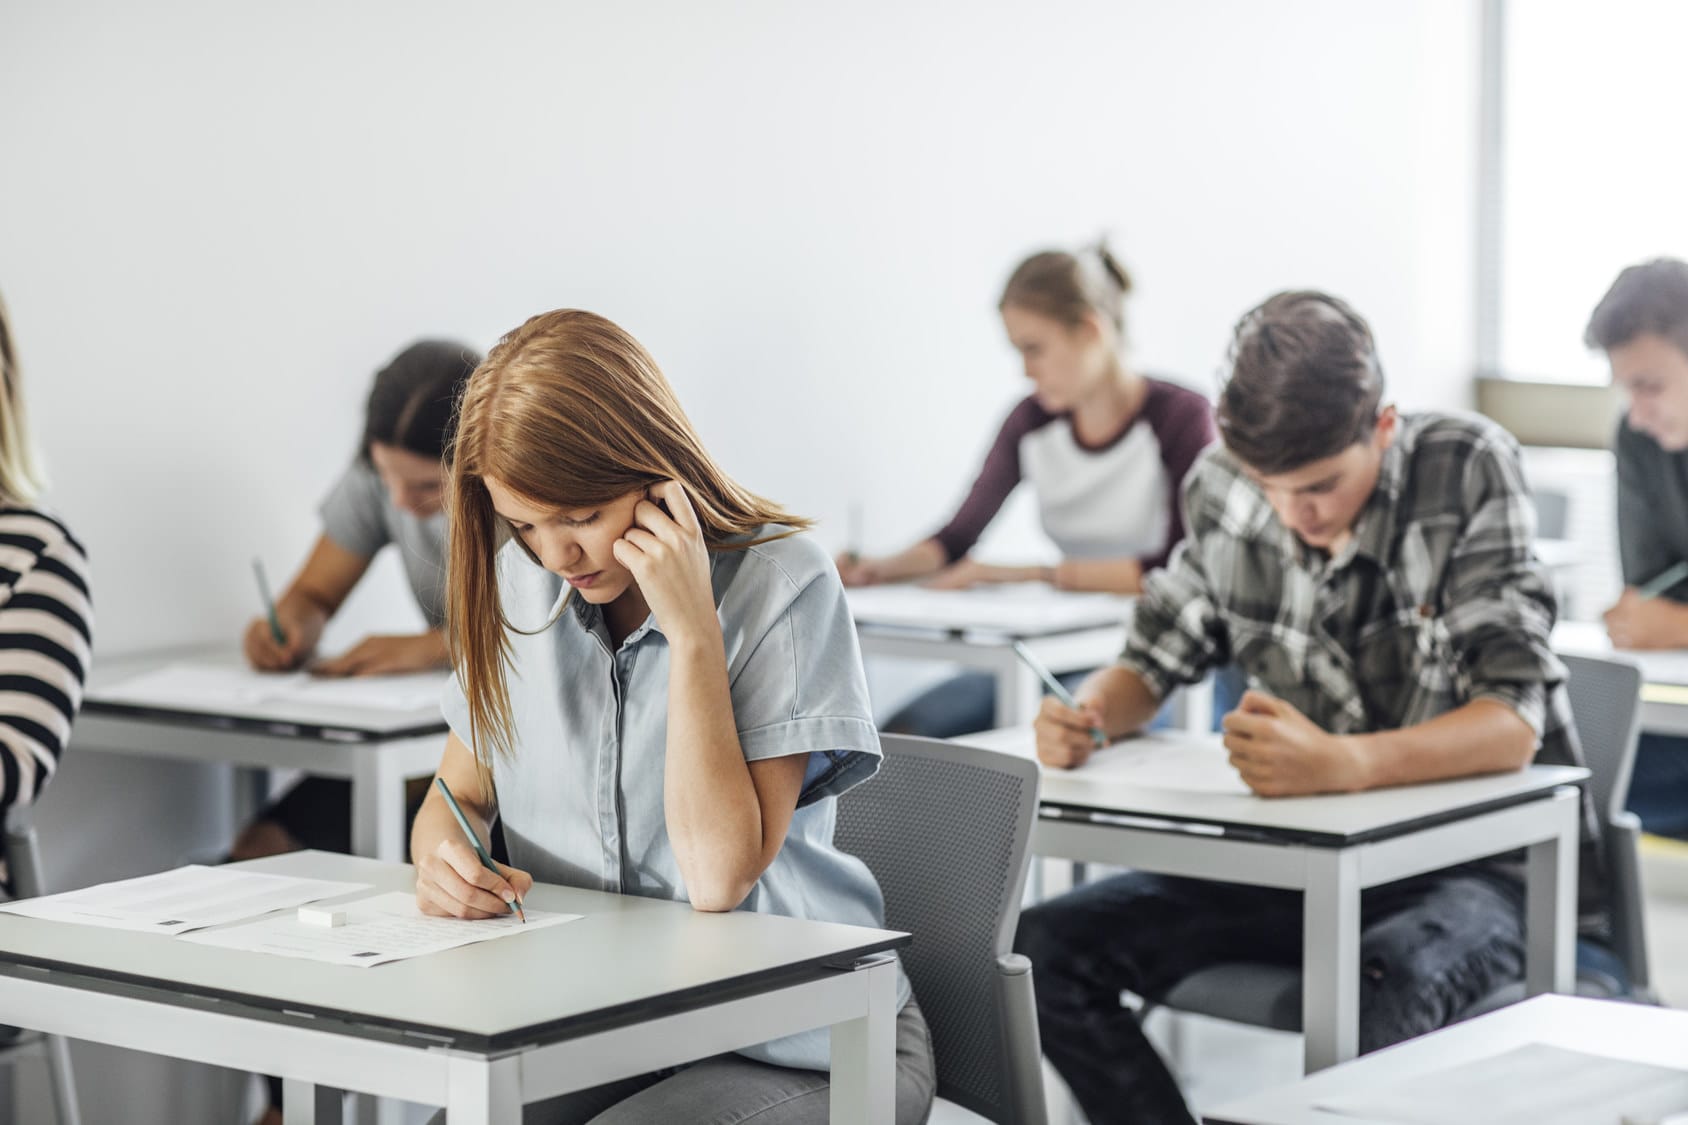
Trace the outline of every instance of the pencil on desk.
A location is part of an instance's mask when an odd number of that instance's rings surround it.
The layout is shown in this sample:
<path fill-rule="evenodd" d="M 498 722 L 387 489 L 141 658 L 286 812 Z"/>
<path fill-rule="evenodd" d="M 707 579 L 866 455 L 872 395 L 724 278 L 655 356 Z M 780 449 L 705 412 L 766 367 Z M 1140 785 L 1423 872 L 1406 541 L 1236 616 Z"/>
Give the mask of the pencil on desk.
<path fill-rule="evenodd" d="M 1638 596 L 1645 600 L 1655 598 L 1676 585 L 1688 576 L 1688 561 L 1680 561 L 1638 588 Z"/>
<path fill-rule="evenodd" d="M 277 645 L 284 645 L 287 641 L 280 625 L 275 604 L 261 559 L 253 558 L 254 571 L 267 616 L 272 638 Z"/>
<path fill-rule="evenodd" d="M 1021 641 L 1015 639 L 1012 643 L 1013 651 L 1042 681 L 1045 685 L 1064 705 L 1075 710 L 1079 709 L 1078 703 L 1071 694 L 1050 671 L 1047 667 L 1042 664 Z M 1093 727 L 1091 733 L 1097 749 L 1107 746 L 1107 736 L 1101 728 Z"/>
<path fill-rule="evenodd" d="M 452 813 L 481 863 L 485 869 L 502 878 L 503 874 L 487 853 L 443 778 L 436 776 L 435 781 Z M 518 896 L 508 904 L 512 912 L 517 914 L 523 924 L 525 924 L 525 910 Z"/>

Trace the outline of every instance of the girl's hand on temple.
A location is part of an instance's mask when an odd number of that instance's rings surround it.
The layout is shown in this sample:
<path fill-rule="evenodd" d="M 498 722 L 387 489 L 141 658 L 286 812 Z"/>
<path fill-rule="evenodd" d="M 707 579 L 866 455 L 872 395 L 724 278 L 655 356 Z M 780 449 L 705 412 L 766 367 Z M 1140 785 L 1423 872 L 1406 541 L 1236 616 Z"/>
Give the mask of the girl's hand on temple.
<path fill-rule="evenodd" d="M 698 639 L 720 631 L 712 589 L 709 553 L 697 516 L 682 485 L 669 479 L 651 487 L 634 509 L 634 525 L 611 548 L 618 563 L 629 569 L 650 610 L 670 641 Z"/>

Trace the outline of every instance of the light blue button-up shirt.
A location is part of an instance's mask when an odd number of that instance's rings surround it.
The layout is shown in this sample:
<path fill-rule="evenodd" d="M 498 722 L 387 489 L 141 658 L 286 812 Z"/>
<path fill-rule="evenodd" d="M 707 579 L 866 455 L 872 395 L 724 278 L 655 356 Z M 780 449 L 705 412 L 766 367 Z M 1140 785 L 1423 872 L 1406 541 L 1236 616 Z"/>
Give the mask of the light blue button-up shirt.
<path fill-rule="evenodd" d="M 515 737 L 513 751 L 494 766 L 499 813 L 512 864 L 544 882 L 683 901 L 688 897 L 665 824 L 664 791 L 670 648 L 652 616 L 614 649 L 600 609 L 576 597 L 551 627 L 531 636 L 511 632 L 512 666 L 508 681 Z M 739 909 L 875 927 L 883 925 L 883 895 L 865 864 L 833 847 L 837 796 L 877 772 L 881 751 L 871 713 L 856 634 L 837 571 L 821 547 L 799 535 L 711 555 L 712 587 L 724 638 L 731 698 L 741 748 L 747 762 L 808 753 L 806 778 L 783 846 Z M 504 615 L 518 629 L 536 629 L 556 614 L 566 585 L 511 542 L 498 555 Z M 751 1047 L 739 1053 L 773 1064 L 823 1070 L 829 1067 L 829 1034 L 818 1030 Z M 468 743 L 468 709 L 455 679 L 442 700 L 444 716 L 458 737 Z M 909 994 L 905 979 L 899 983 L 899 1007 Z"/>

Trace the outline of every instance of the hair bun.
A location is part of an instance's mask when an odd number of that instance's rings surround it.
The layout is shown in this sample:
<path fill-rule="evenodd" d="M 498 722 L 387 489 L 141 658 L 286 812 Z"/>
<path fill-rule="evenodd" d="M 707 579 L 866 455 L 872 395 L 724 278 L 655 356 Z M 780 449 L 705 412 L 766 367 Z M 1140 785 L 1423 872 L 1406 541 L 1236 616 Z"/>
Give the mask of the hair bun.
<path fill-rule="evenodd" d="M 1109 249 L 1105 235 L 1097 241 L 1092 249 L 1103 271 L 1117 286 L 1122 297 L 1132 292 L 1133 284 L 1129 273 Z"/>

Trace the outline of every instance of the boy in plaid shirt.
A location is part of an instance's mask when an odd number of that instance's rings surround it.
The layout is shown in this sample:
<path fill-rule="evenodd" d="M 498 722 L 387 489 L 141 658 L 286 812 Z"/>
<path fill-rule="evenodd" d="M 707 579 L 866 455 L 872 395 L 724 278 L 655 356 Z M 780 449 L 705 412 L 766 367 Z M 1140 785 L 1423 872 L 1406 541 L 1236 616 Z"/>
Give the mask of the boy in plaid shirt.
<path fill-rule="evenodd" d="M 1123 655 L 1076 692 L 1077 710 L 1046 697 L 1036 723 L 1038 755 L 1048 768 L 1077 768 L 1094 752 L 1093 726 L 1117 738 L 1144 727 L 1168 691 L 1234 660 L 1252 686 L 1223 722 L 1224 742 L 1243 781 L 1262 796 L 1342 792 L 1521 768 L 1531 762 L 1581 764 L 1561 666 L 1548 645 L 1556 609 L 1550 581 L 1532 551 L 1534 512 L 1512 437 L 1483 418 L 1432 413 L 1404 415 L 1383 402 L 1383 379 L 1369 326 L 1343 302 L 1320 292 L 1279 293 L 1246 315 L 1237 327 L 1218 416 L 1222 442 L 1191 470 L 1183 493 L 1188 536 L 1165 570 L 1149 577 Z M 1192 1120 L 1174 1080 L 1118 997 L 1123 989 L 1156 998 L 1194 970 L 1230 960 L 1301 964 L 1301 896 L 1294 892 L 1130 872 L 1089 885 L 1025 913 L 1015 945 L 1033 961 L 1043 1046 L 1093 1122 L 1184 1123 Z M 1498 985 L 1523 976 L 1523 888 L 1514 868 L 1496 859 L 1365 891 L 1362 909 L 1360 1049 L 1369 1051 L 1445 1025 Z"/>

